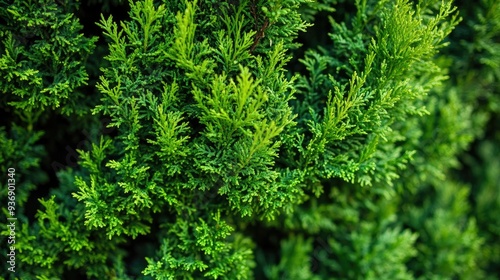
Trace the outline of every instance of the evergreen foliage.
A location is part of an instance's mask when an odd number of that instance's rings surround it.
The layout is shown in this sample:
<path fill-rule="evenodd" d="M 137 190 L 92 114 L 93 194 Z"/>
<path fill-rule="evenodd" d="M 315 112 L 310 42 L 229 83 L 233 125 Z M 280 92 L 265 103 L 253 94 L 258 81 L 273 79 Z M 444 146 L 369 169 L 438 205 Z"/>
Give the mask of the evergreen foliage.
<path fill-rule="evenodd" d="M 91 1 L 82 5 L 75 1 L 11 1 L 0 1 L 0 105 L 5 114 L 0 125 L 0 168 L 16 168 L 16 273 L 5 270 L 1 277 L 12 279 L 498 279 L 500 260 L 500 198 L 498 114 L 500 110 L 500 4 L 492 0 L 476 3 L 429 0 L 355 0 L 253 0 Z M 79 160 L 77 165 L 62 165 L 52 159 L 62 153 Z M 6 245 L 10 232 L 4 220 L 1 241 Z M 83 134 L 88 139 L 71 148 L 68 143 Z M 81 26 L 77 14 L 85 22 L 93 22 L 96 26 Z M 0 193 L 3 202 L 9 197 L 6 186 Z M 70 130 L 56 120 L 69 120 Z M 87 18 L 101 11 L 100 18 Z M 2 247 L 4 257 L 10 248 Z"/>
<path fill-rule="evenodd" d="M 1 26 L 0 33 L 1 43 L 0 73 L 2 77 L 0 89 L 10 95 L 2 95 L 2 104 L 7 104 L 15 108 L 14 112 L 30 125 L 34 124 L 40 114 L 49 109 L 59 109 L 63 114 L 80 113 L 84 108 L 80 105 L 86 101 L 77 87 L 85 85 L 88 78 L 85 68 L 85 60 L 92 51 L 97 38 L 89 39 L 80 33 L 82 27 L 71 12 L 76 4 L 70 3 L 61 6 L 52 1 L 39 1 L 35 4 L 24 1 L 14 1 L 10 5 L 1 9 L 0 16 L 4 22 Z"/>

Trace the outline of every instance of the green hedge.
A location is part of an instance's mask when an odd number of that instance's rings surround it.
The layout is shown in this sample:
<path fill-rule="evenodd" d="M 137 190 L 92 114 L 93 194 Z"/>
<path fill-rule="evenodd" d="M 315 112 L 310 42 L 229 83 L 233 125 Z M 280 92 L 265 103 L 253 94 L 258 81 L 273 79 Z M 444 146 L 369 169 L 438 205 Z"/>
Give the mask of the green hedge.
<path fill-rule="evenodd" d="M 1 196 L 3 214 L 1 242 L 4 279 L 498 279 L 500 275 L 500 134 L 498 129 L 500 105 L 500 4 L 493 0 L 474 1 L 338 0 L 253 0 L 87 1 L 0 1 L 0 105 L 3 112 L 0 124 L 0 166 L 3 173 Z"/>

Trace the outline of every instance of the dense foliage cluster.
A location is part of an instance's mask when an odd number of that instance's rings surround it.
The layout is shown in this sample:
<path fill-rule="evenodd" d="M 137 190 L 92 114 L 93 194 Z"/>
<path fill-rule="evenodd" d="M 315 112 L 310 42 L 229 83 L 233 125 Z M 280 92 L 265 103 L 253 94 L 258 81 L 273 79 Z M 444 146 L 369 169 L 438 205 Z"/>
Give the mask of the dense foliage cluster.
<path fill-rule="evenodd" d="M 4 173 L 15 168 L 16 269 L 2 269 L 2 278 L 13 279 L 499 279 L 500 275 L 500 132 L 500 5 L 499 1 L 397 0 L 250 0 L 88 1 L 0 1 L 0 106 L 3 112 L 0 127 L 0 168 Z M 8 220 L 2 220 L 1 255 L 10 253 Z M 2 177 L 1 210 L 9 218 L 7 177 Z"/>

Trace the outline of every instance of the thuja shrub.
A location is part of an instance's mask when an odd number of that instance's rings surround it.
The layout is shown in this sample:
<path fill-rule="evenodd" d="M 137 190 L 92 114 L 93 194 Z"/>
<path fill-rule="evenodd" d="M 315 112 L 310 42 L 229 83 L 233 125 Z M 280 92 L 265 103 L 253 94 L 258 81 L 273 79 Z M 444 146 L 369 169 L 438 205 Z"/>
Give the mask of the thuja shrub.
<path fill-rule="evenodd" d="M 6 113 L 0 128 L 0 166 L 6 175 L 1 193 L 4 216 L 17 218 L 14 230 L 10 221 L 2 221 L 2 255 L 8 257 L 2 277 L 11 279 L 474 279 L 498 276 L 499 248 L 495 242 L 499 234 L 495 213 L 500 212 L 497 160 L 493 155 L 498 148 L 494 122 L 498 119 L 500 6 L 494 1 L 455 4 L 450 1 L 308 1 L 304 0 L 166 1 L 55 1 L 5 1 L 0 3 L 0 72 L 1 108 Z M 8 189 L 6 183 L 15 176 L 15 191 Z M 15 212 L 6 202 L 15 200 Z M 79 21 L 94 23 L 84 27 Z"/>

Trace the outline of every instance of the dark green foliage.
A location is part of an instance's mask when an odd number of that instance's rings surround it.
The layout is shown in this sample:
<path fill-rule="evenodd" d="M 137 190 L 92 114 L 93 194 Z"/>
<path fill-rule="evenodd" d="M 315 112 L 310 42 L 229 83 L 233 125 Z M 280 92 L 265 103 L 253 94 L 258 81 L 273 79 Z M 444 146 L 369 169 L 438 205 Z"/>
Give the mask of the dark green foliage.
<path fill-rule="evenodd" d="M 409 2 L 404 0 L 310 1 L 303 0 L 147 1 L 93 1 L 80 6 L 76 1 L 0 1 L 0 100 L 7 117 L 0 127 L 0 168 L 16 167 L 17 185 L 16 274 L 1 274 L 15 279 L 265 279 L 497 279 L 500 256 L 498 219 L 500 203 L 497 119 L 499 111 L 500 6 L 493 0 L 465 4 L 434 0 Z M 78 150 L 78 165 L 54 164 L 54 146 L 76 138 L 82 133 L 91 142 L 80 141 L 72 150 Z M 102 3 L 102 11 L 111 15 L 89 20 L 97 25 L 83 28 L 74 14 L 85 17 L 97 2 Z M 74 125 L 68 130 L 59 124 L 46 136 L 43 128 L 63 114 Z M 98 27 L 101 40 L 83 35 Z M 3 221 L 2 242 L 10 235 Z M 119 6 L 128 12 L 122 15 L 109 8 Z"/>
<path fill-rule="evenodd" d="M 94 48 L 95 39 L 87 39 L 83 34 L 79 33 L 82 27 L 71 13 L 75 5 L 71 2 L 59 5 L 53 1 L 37 1 L 36 5 L 25 1 L 15 1 L 0 10 L 0 16 L 4 23 L 0 27 L 0 74 L 3 78 L 0 82 L 0 90 L 10 95 L 2 95 L 2 102 L 12 106 L 22 119 L 32 126 L 44 110 L 57 108 L 64 114 L 78 113 L 84 115 L 86 108 L 81 103 L 86 102 L 78 87 L 85 85 L 88 78 L 85 69 L 85 60 Z"/>
<path fill-rule="evenodd" d="M 484 246 L 481 251 L 483 264 L 487 267 L 487 272 L 491 275 L 498 275 L 499 271 L 500 257 L 500 246 L 497 241 L 500 236 L 500 225 L 498 220 L 500 201 L 500 195 L 498 187 L 500 163 L 498 159 L 498 145 L 499 137 L 497 133 L 496 136 L 489 141 L 483 141 L 478 146 L 479 158 L 470 162 L 472 171 L 474 178 L 473 184 L 475 208 L 473 214 L 477 217 L 477 221 L 481 236 L 485 239 L 485 243 L 489 246 Z"/>
<path fill-rule="evenodd" d="M 43 147 L 35 143 L 41 138 L 42 132 L 32 133 L 27 132 L 24 128 L 14 125 L 9 132 L 5 131 L 5 127 L 0 127 L 0 145 L 2 148 L 0 151 L 0 166 L 4 171 L 15 166 L 17 178 L 17 186 L 16 203 L 20 206 L 24 206 L 28 198 L 30 191 L 34 189 L 39 185 L 47 181 L 47 175 L 40 171 L 40 158 L 44 155 L 44 151 Z M 7 199 L 7 189 L 3 188 L 1 194 L 1 199 Z M 3 209 L 5 212 L 7 209 Z"/>

